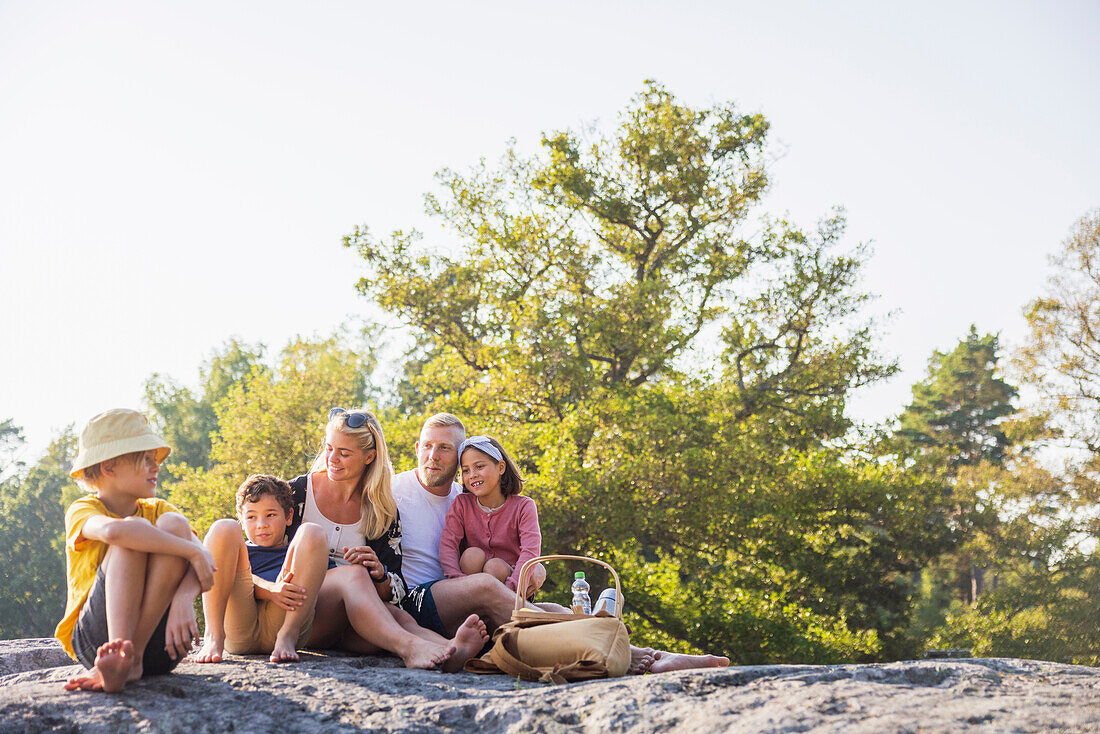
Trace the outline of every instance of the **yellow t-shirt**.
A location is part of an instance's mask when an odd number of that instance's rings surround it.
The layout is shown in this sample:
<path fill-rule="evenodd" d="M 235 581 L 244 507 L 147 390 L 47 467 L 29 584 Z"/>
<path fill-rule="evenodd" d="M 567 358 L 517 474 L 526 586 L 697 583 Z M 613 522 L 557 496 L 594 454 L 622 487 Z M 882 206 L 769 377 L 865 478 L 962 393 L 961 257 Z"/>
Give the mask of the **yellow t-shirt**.
<path fill-rule="evenodd" d="M 103 515 L 113 518 L 119 517 L 109 511 L 97 497 L 89 495 L 77 500 L 70 505 L 65 516 L 67 588 L 67 604 L 64 618 L 56 627 L 55 636 L 62 644 L 67 653 L 75 659 L 75 654 L 72 645 L 72 635 L 79 615 L 94 582 L 97 571 L 109 547 L 106 543 L 86 538 L 82 535 L 83 524 L 92 516 Z M 155 524 L 158 518 L 166 512 L 180 512 L 175 506 L 159 498 L 139 498 L 137 515 Z"/>

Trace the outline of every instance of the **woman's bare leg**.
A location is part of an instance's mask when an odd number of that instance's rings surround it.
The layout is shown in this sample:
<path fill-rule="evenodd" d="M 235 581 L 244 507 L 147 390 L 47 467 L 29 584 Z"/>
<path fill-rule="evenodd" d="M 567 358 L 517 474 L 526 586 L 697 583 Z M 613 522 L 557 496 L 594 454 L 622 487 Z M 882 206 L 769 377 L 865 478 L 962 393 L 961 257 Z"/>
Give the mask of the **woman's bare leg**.
<path fill-rule="evenodd" d="M 485 624 L 476 614 L 472 614 L 461 624 L 452 640 L 448 640 L 435 632 L 418 625 L 413 617 L 401 608 L 386 604 L 390 613 L 402 628 L 427 641 L 453 648 L 452 656 L 443 664 L 443 672 L 457 672 L 462 669 L 466 661 L 478 654 L 489 639 Z"/>
<path fill-rule="evenodd" d="M 374 646 L 398 654 L 409 668 L 433 668 L 446 660 L 453 651 L 442 645 L 424 640 L 403 628 L 386 609 L 387 605 L 379 598 L 365 568 L 361 566 L 341 566 L 326 572 L 318 597 L 318 607 L 314 627 L 308 644 L 312 647 L 321 644 L 332 644 L 345 638 L 344 619 L 361 639 Z M 354 645 L 354 637 L 347 640 Z"/>

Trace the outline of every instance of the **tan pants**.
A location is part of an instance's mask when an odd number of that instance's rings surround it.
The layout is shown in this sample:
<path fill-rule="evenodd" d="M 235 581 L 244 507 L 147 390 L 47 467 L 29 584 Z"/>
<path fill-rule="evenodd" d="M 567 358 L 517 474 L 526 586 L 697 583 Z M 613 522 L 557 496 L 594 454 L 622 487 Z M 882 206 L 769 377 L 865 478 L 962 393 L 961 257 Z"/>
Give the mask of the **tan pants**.
<path fill-rule="evenodd" d="M 255 598 L 252 576 L 248 574 L 236 577 L 228 600 L 224 625 L 226 637 L 225 651 L 234 654 L 264 654 L 272 652 L 287 611 L 271 601 L 262 601 Z M 315 612 L 316 597 L 307 601 L 308 609 L 299 632 L 296 647 L 301 647 L 309 636 Z"/>

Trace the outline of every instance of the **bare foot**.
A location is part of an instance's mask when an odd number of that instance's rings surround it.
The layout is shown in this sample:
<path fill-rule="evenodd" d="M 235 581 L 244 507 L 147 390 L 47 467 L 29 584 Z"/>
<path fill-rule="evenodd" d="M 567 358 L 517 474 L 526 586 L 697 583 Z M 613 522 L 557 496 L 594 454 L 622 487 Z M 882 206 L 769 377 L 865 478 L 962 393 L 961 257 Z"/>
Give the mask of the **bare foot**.
<path fill-rule="evenodd" d="M 222 661 L 224 652 L 224 640 L 220 641 L 210 637 L 205 637 L 201 647 L 192 657 L 192 661 L 198 663 L 214 663 Z"/>
<path fill-rule="evenodd" d="M 646 673 L 650 670 L 656 658 L 656 651 L 651 648 L 641 648 L 631 647 L 631 657 L 627 672 L 628 674 L 639 675 Z"/>
<path fill-rule="evenodd" d="M 658 673 L 681 670 L 703 668 L 726 667 L 730 662 L 729 658 L 710 655 L 694 655 L 680 654 L 661 651 L 655 653 L 655 660 L 649 670 L 653 673 Z"/>
<path fill-rule="evenodd" d="M 471 614 L 459 627 L 453 640 L 454 651 L 450 657 L 443 665 L 443 672 L 461 672 L 466 661 L 475 656 L 482 649 L 489 638 L 484 624 L 476 614 Z"/>
<path fill-rule="evenodd" d="M 401 656 L 407 668 L 428 669 L 434 669 L 451 657 L 456 648 L 453 644 L 447 647 L 415 637 L 407 652 Z"/>
<path fill-rule="evenodd" d="M 278 637 L 276 641 L 272 652 L 269 657 L 269 661 L 275 663 L 281 663 L 298 662 L 300 659 L 295 649 L 296 635 L 294 640 Z"/>
<path fill-rule="evenodd" d="M 135 659 L 132 644 L 129 640 L 114 640 L 103 644 L 98 648 L 94 667 L 87 674 L 69 679 L 64 686 L 65 690 L 79 690 L 113 692 L 121 691 L 128 680 Z"/>

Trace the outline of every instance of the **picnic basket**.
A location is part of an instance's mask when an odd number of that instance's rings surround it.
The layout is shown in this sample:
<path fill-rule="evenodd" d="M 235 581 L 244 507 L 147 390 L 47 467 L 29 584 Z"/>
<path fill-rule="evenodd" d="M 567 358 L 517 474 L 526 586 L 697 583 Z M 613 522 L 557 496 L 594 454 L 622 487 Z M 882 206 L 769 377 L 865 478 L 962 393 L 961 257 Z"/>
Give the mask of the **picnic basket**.
<path fill-rule="evenodd" d="M 511 619 L 495 631 L 491 649 L 480 657 L 469 660 L 464 667 L 467 671 L 477 673 L 505 673 L 525 680 L 557 683 L 623 676 L 629 667 L 630 653 L 628 630 L 622 620 L 622 592 L 618 573 L 608 564 L 592 557 L 567 555 L 547 555 L 534 558 L 524 564 L 517 579 L 517 588 L 526 589 L 527 576 L 535 564 L 546 561 L 575 560 L 604 566 L 611 572 L 619 602 L 613 615 L 603 611 L 593 615 L 542 611 L 525 608 L 522 597 L 518 595 Z"/>

